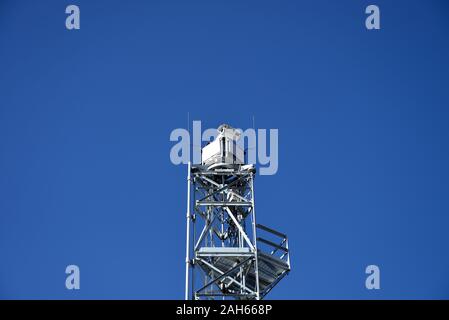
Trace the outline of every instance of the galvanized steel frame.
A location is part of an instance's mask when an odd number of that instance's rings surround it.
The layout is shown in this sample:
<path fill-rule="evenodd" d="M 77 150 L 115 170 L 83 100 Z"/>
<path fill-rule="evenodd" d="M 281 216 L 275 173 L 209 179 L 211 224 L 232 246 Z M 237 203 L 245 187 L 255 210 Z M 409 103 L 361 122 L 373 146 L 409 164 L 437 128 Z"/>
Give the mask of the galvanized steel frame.
<path fill-rule="evenodd" d="M 254 192 L 254 180 L 255 170 L 251 167 L 236 166 L 232 168 L 209 170 L 203 166 L 192 166 L 189 162 L 188 169 L 187 182 L 188 186 L 187 195 L 186 234 L 185 299 L 223 299 L 227 298 L 240 299 L 261 299 L 290 271 L 290 260 L 286 235 L 256 223 Z M 260 290 L 259 273 L 258 240 L 273 249 L 269 254 L 273 257 L 278 250 L 284 252 L 279 259 L 283 260 L 288 264 L 288 268 L 272 283 L 262 291 Z M 235 264 L 226 270 L 219 269 L 213 262 L 227 256 L 232 256 L 235 260 Z M 282 238 L 279 244 L 257 237 L 257 228 Z M 210 247 L 227 248 L 241 248 L 242 252 L 201 252 L 201 248 L 212 248 Z M 250 270 L 254 270 L 255 286 L 254 291 L 247 287 L 245 283 L 246 276 Z M 198 223 L 201 219 L 203 225 L 200 232 L 197 236 Z M 200 287 L 196 278 L 199 274 L 202 278 L 203 282 Z M 250 221 L 251 235 L 246 228 L 248 218 Z M 240 290 L 229 290 L 231 284 Z M 202 269 L 207 268 L 209 273 Z"/>

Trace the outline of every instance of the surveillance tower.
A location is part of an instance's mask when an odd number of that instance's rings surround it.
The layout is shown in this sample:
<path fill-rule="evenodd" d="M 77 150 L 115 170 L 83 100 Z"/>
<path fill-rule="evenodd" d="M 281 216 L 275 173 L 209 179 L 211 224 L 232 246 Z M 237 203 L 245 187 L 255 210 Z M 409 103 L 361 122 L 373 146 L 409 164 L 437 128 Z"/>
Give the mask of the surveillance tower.
<path fill-rule="evenodd" d="M 218 135 L 215 140 L 202 149 L 201 165 L 188 165 L 186 263 L 185 299 L 262 299 L 290 270 L 290 262 L 287 235 L 256 223 L 254 188 L 255 164 L 244 164 L 244 152 L 236 143 L 240 136 L 239 131 L 227 125 L 221 125 L 218 129 Z"/>

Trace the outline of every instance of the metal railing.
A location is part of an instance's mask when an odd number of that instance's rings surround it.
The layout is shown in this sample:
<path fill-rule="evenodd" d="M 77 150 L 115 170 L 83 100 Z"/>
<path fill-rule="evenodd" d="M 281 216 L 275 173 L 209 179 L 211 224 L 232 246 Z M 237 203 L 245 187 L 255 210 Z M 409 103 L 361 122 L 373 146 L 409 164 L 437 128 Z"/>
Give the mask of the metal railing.
<path fill-rule="evenodd" d="M 287 263 L 290 269 L 290 261 L 287 235 L 260 224 L 257 224 L 256 227 L 257 229 L 262 230 L 270 234 L 270 238 L 277 239 L 272 241 L 261 237 L 257 237 L 257 242 L 265 244 L 269 249 L 269 255 L 277 258 Z"/>

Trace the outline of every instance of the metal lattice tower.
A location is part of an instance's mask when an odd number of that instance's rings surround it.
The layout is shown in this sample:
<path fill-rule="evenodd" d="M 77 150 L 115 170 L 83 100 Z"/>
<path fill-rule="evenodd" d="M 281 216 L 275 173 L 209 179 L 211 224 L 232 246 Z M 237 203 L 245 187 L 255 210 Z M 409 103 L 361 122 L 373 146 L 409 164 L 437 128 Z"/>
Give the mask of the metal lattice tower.
<path fill-rule="evenodd" d="M 240 135 L 238 131 L 226 125 L 218 127 L 219 134 L 214 141 L 202 149 L 202 165 L 188 165 L 187 227 L 185 299 L 215 299 L 219 298 L 250 299 L 262 299 L 290 270 L 290 262 L 287 235 L 256 223 L 254 188 L 255 165 L 243 163 L 243 151 L 235 144 Z M 264 233 L 264 238 L 259 237 L 257 233 Z"/>

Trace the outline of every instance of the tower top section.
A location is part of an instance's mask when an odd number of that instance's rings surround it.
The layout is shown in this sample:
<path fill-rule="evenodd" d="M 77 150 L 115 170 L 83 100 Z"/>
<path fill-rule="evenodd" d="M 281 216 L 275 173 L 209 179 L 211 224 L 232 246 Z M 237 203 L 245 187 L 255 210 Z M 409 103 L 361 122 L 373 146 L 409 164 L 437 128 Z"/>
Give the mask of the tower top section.
<path fill-rule="evenodd" d="M 217 128 L 218 134 L 214 141 L 205 146 L 202 150 L 202 165 L 206 166 L 210 169 L 218 167 L 226 167 L 244 164 L 244 150 L 238 146 L 237 142 L 240 138 L 241 132 L 226 124 L 222 124 Z"/>

